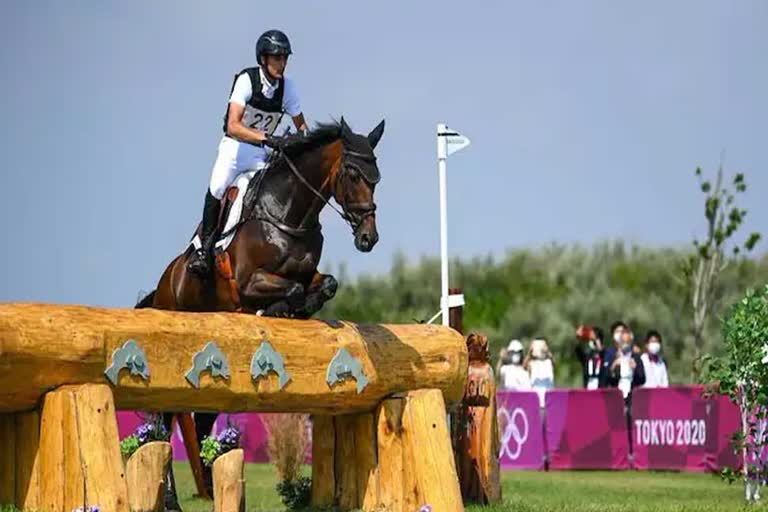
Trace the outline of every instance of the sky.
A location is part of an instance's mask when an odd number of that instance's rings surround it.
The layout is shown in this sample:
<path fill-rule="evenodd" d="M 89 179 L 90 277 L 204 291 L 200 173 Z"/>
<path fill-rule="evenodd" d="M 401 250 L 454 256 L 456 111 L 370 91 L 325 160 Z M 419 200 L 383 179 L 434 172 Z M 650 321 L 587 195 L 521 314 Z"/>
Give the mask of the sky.
<path fill-rule="evenodd" d="M 34 1 L 0 1 L 0 233 L 0 301 L 33 301 L 131 307 L 140 292 L 153 289 L 167 263 L 183 250 L 201 214 L 203 200 L 221 133 L 221 122 L 234 73 L 255 63 L 254 43 L 263 30 L 279 27 L 290 36 L 294 50 L 287 73 L 295 80 L 306 117 L 314 123 L 344 116 L 355 131 L 365 133 L 386 118 L 386 131 L 377 149 L 382 180 L 376 191 L 379 243 L 370 254 L 356 252 L 349 227 L 328 209 L 322 214 L 325 248 L 320 270 L 334 270 L 344 261 L 351 274 L 387 272 L 397 251 L 412 261 L 439 254 L 439 206 L 435 130 L 441 121 L 468 136 L 473 144 L 448 159 L 449 252 L 451 256 L 503 255 L 508 249 L 620 239 L 655 246 L 682 246 L 704 232 L 703 203 L 693 172 L 698 165 L 711 175 L 722 161 L 727 172 L 745 172 L 750 189 L 740 203 L 749 211 L 744 232 L 768 229 L 768 1 L 625 1 L 372 2 Z"/>

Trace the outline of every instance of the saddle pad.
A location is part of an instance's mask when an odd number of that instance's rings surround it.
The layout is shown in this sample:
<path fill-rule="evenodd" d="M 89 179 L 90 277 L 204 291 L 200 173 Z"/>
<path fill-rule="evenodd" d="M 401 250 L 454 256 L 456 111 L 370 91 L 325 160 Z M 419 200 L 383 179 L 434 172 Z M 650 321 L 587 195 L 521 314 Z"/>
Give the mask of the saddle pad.
<path fill-rule="evenodd" d="M 257 169 L 246 171 L 238 176 L 228 190 L 224 197 L 229 197 L 232 188 L 237 189 L 237 194 L 235 200 L 230 206 L 227 218 L 214 245 L 214 252 L 218 253 L 226 250 L 237 232 L 237 229 L 233 229 L 240 221 L 243 208 L 243 201 L 249 184 L 251 180 L 264 166 Z M 190 242 L 196 251 L 203 246 L 198 232 Z"/>

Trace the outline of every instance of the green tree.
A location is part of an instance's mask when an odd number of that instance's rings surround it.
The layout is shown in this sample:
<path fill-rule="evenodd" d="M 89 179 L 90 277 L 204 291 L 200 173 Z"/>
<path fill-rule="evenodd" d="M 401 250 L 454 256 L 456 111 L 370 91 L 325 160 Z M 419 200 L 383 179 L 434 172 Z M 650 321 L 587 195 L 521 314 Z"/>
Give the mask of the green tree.
<path fill-rule="evenodd" d="M 731 262 L 743 252 L 752 251 L 762 235 L 755 232 L 751 233 L 742 245 L 733 244 L 731 258 L 726 255 L 726 245 L 732 240 L 743 223 L 747 213 L 746 209 L 741 209 L 736 202 L 737 194 L 745 193 L 747 186 L 743 174 L 738 173 L 733 176 L 732 189 L 723 183 L 723 170 L 721 165 L 717 172 L 714 184 L 704 178 L 701 168 L 697 168 L 695 173 L 702 192 L 705 196 L 704 213 L 707 224 L 706 236 L 701 242 L 696 238 L 693 242 L 695 250 L 686 260 L 682 270 L 689 289 L 692 312 L 692 326 L 694 342 L 694 356 L 693 377 L 697 379 L 699 368 L 698 363 L 703 352 L 704 344 L 704 333 L 708 319 L 719 300 L 718 291 L 718 282 L 722 273 Z"/>

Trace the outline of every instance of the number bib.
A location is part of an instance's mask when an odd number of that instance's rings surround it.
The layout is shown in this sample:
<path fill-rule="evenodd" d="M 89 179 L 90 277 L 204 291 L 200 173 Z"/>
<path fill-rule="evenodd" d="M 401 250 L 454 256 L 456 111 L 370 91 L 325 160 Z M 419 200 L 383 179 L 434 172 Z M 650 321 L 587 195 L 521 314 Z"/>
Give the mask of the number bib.
<path fill-rule="evenodd" d="M 258 130 L 270 135 L 276 130 L 282 117 L 282 112 L 266 112 L 247 105 L 241 122 L 247 127 Z"/>

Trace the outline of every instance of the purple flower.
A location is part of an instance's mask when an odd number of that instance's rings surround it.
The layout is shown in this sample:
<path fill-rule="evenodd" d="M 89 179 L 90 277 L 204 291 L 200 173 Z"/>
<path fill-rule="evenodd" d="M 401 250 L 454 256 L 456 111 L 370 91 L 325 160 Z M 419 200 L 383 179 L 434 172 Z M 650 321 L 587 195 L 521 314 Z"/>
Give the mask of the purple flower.
<path fill-rule="evenodd" d="M 420 512 L 432 512 L 432 508 L 431 505 L 427 504 L 425 505 L 424 505 L 417 511 Z"/>
<path fill-rule="evenodd" d="M 225 451 L 239 447 L 239 440 L 241 434 L 237 428 L 233 426 L 229 426 L 217 435 L 217 440 L 221 446 L 223 452 Z"/>

